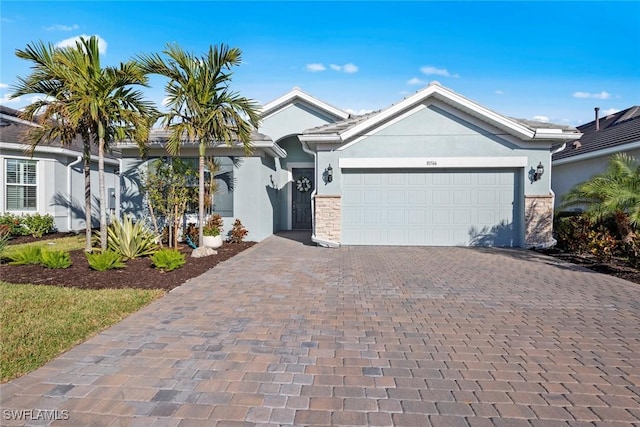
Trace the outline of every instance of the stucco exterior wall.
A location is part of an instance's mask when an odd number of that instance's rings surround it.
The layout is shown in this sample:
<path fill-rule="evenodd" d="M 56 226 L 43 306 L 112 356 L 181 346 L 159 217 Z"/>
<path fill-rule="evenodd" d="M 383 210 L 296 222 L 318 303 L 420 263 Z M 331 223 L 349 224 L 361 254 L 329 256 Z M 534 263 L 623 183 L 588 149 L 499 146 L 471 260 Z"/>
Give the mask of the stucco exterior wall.
<path fill-rule="evenodd" d="M 326 124 L 335 122 L 335 118 L 321 112 L 302 102 L 295 102 L 263 118 L 261 125 L 258 130 L 262 133 L 269 136 L 273 141 L 278 143 L 279 140 L 285 136 L 294 135 L 298 134 L 307 129 Z"/>
<path fill-rule="evenodd" d="M 504 131 L 487 126 L 483 128 L 466 121 L 463 115 L 459 117 L 434 104 L 426 107 L 381 130 L 372 132 L 359 141 L 341 150 L 331 146 L 319 147 L 317 166 L 318 194 L 341 194 L 341 172 L 338 166 L 339 158 L 371 158 L 436 157 L 524 157 L 528 158 L 527 165 L 522 170 L 523 193 L 529 196 L 540 195 L 544 196 L 550 193 L 550 173 L 545 173 L 539 181 L 531 182 L 528 175 L 542 162 L 546 172 L 550 170 L 550 143 L 523 144 L 527 147 L 519 146 L 509 138 L 495 135 L 503 135 Z M 333 183 L 323 182 L 323 173 L 331 163 L 334 173 Z"/>
<path fill-rule="evenodd" d="M 0 159 L 0 173 L 2 185 L 0 187 L 0 214 L 6 213 L 6 164 L 5 159 L 18 159 L 33 160 L 38 162 L 37 173 L 37 209 L 33 211 L 12 211 L 11 213 L 19 215 L 36 213 L 52 215 L 57 230 L 62 232 L 83 230 L 85 226 L 84 193 L 84 178 L 82 161 L 69 170 L 68 165 L 76 160 L 77 156 L 49 153 L 37 153 L 32 157 L 27 156 L 20 150 L 3 149 Z M 97 159 L 93 159 L 91 165 L 91 184 L 93 227 L 99 226 L 99 177 Z M 117 167 L 112 160 L 105 163 L 105 187 L 118 188 L 118 179 L 115 173 Z M 69 175 L 71 180 L 71 192 L 69 195 Z"/>
<path fill-rule="evenodd" d="M 556 198 L 556 208 L 560 208 L 562 201 L 562 197 L 566 194 L 576 185 L 585 181 L 589 180 L 592 176 L 605 170 L 612 155 L 605 155 L 585 160 L 581 160 L 558 164 L 557 162 L 552 166 L 551 175 L 551 186 Z M 626 151 L 626 153 L 640 160 L 640 149 Z M 568 211 L 576 208 L 567 208 Z M 568 146 L 567 150 L 571 149 Z"/>

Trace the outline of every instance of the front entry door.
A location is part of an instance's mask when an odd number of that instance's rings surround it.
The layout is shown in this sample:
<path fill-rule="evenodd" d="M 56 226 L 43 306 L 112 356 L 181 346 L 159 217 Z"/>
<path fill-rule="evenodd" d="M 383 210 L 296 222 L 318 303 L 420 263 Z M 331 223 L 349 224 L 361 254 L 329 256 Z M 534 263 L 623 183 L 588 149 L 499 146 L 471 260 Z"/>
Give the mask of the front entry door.
<path fill-rule="evenodd" d="M 292 189 L 292 229 L 312 229 L 311 195 L 315 187 L 314 178 L 314 169 L 310 168 L 294 168 L 292 171 L 293 178 Z"/>

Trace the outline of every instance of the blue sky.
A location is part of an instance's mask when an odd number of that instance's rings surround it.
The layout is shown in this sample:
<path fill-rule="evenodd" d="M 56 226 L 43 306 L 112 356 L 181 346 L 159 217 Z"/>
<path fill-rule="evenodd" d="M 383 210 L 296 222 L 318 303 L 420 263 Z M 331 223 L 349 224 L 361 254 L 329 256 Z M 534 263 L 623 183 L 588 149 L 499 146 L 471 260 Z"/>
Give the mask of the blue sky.
<path fill-rule="evenodd" d="M 29 63 L 15 58 L 15 51 L 39 40 L 57 44 L 81 35 L 98 35 L 104 42 L 103 65 L 114 65 L 142 53 L 160 52 L 169 41 L 197 54 L 204 53 L 210 44 L 225 43 L 243 49 L 243 64 L 236 69 L 232 85 L 244 95 L 265 104 L 296 87 L 339 108 L 356 113 L 384 108 L 435 80 L 474 101 L 507 116 L 576 125 L 593 120 L 593 107 L 598 106 L 606 113 L 640 104 L 640 2 L 388 2 L 366 1 L 293 2 L 121 1 L 43 2 L 2 0 L 0 12 L 1 34 L 0 103 L 18 109 L 31 100 L 7 101 L 16 77 L 29 74 Z M 153 78 L 146 95 L 159 105 L 163 98 L 163 79 Z"/>

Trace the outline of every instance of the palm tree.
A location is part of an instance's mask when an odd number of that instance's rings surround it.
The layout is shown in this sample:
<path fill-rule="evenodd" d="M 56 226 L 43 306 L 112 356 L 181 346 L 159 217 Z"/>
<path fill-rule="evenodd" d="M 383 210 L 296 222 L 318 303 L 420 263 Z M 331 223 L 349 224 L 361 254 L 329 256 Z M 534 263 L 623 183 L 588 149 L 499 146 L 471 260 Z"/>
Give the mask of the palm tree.
<path fill-rule="evenodd" d="M 170 155 L 178 155 L 183 141 L 197 142 L 199 149 L 199 246 L 203 246 L 204 198 L 204 166 L 207 147 L 224 143 L 231 146 L 239 142 L 248 154 L 252 150 L 251 139 L 253 129 L 259 126 L 258 104 L 229 89 L 232 75 L 231 68 L 241 63 L 241 49 L 231 48 L 223 44 L 219 46 L 210 46 L 208 53 L 200 57 L 186 52 L 176 44 L 168 44 L 163 53 L 167 56 L 166 60 L 157 54 L 139 56 L 138 60 L 146 73 L 161 75 L 169 79 L 166 86 L 168 113 L 164 114 L 162 123 L 170 132 L 166 147 Z"/>
<path fill-rule="evenodd" d="M 106 249 L 107 240 L 106 199 L 104 172 L 104 154 L 113 140 L 129 138 L 135 140 L 143 151 L 146 146 L 149 130 L 158 115 L 153 104 L 143 99 L 142 91 L 130 88 L 137 85 L 146 86 L 148 78 L 136 62 L 132 61 L 122 63 L 117 67 L 101 67 L 97 36 L 93 36 L 88 39 L 80 38 L 75 47 L 59 49 L 54 49 L 50 56 L 51 69 L 45 71 L 37 70 L 23 82 L 33 82 L 39 77 L 48 77 L 51 82 L 44 88 L 40 88 L 33 84 L 24 86 L 23 93 L 43 93 L 61 101 L 64 114 L 59 114 L 55 118 L 63 117 L 70 131 L 85 137 L 90 136 L 98 145 L 100 216 L 100 237 L 102 249 Z M 33 89 L 47 89 L 51 89 L 45 92 L 25 91 Z"/>
<path fill-rule="evenodd" d="M 45 95 L 26 107 L 20 115 L 22 119 L 37 123 L 39 127 L 30 128 L 26 138 L 30 144 L 28 154 L 33 155 L 37 145 L 59 140 L 62 146 L 69 146 L 76 137 L 81 136 L 83 143 L 83 152 L 85 195 L 85 234 L 86 238 L 85 251 L 91 251 L 91 225 L 92 221 L 90 169 L 91 144 L 90 131 L 87 123 L 71 124 L 67 109 L 68 93 L 65 89 L 58 63 L 54 58 L 57 48 L 50 44 L 46 45 L 41 42 L 16 51 L 16 57 L 33 62 L 32 73 L 26 78 L 18 77 L 18 82 L 13 88 L 12 98 L 30 94 L 38 94 Z"/>
<path fill-rule="evenodd" d="M 618 153 L 611 158 L 605 171 L 592 177 L 588 180 L 575 186 L 571 191 L 564 196 L 562 207 L 581 205 L 586 205 L 585 215 L 591 220 L 598 222 L 610 217 L 614 219 L 622 240 L 626 243 L 630 243 L 635 236 L 634 229 L 640 226 L 640 162 L 633 157 L 625 153 Z"/>

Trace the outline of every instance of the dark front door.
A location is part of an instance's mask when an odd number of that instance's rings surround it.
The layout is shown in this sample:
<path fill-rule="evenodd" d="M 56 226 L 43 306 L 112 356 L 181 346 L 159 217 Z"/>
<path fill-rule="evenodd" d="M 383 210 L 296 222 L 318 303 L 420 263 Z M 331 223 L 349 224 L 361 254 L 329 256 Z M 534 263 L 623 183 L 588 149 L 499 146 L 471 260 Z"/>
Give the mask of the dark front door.
<path fill-rule="evenodd" d="M 315 187 L 314 178 L 314 170 L 311 168 L 294 168 L 292 171 L 293 176 L 292 191 L 292 229 L 312 229 L 311 195 Z"/>

